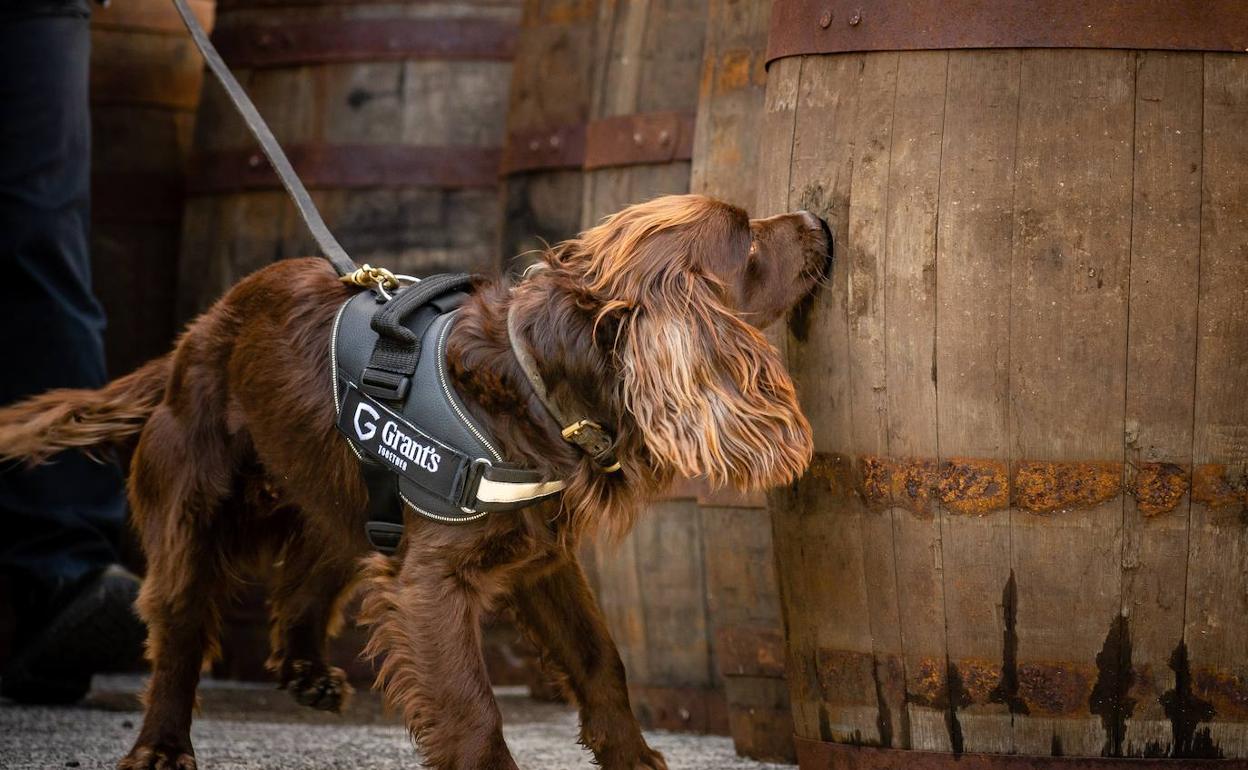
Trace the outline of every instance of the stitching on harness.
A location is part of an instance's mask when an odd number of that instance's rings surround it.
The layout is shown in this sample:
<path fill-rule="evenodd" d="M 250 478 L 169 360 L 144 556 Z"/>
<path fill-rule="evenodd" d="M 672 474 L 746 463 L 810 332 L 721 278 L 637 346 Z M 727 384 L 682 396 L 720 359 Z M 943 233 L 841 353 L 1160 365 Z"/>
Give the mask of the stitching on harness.
<path fill-rule="evenodd" d="M 464 424 L 473 434 L 489 451 L 497 462 L 502 462 L 503 458 L 496 448 L 484 437 L 482 433 L 460 408 L 457 396 L 453 394 L 447 383 L 445 372 L 445 346 L 448 333 L 459 311 L 455 309 L 449 316 L 440 333 L 437 345 L 435 361 L 439 380 L 445 396 L 456 414 Z"/>
<path fill-rule="evenodd" d="M 341 320 L 345 312 L 347 306 L 354 297 L 344 301 L 335 317 L 331 333 L 331 380 L 336 417 L 341 417 L 341 406 L 338 382 L 337 338 Z M 359 461 L 364 463 L 365 459 L 353 441 L 348 437 L 348 445 Z"/>
<path fill-rule="evenodd" d="M 404 495 L 400 488 L 398 491 L 399 496 L 406 504 L 417 512 L 429 518 L 440 521 L 451 523 L 459 523 L 476 520 L 488 514 L 488 511 L 475 512 L 475 515 L 464 517 L 446 517 L 426 511 L 413 503 Z"/>

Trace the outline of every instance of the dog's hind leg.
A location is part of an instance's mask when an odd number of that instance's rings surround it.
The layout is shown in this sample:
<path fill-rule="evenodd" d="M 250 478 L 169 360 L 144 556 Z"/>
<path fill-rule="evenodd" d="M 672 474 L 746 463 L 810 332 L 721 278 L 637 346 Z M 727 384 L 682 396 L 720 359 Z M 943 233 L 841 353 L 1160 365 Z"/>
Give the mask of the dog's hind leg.
<path fill-rule="evenodd" d="M 288 543 L 279 566 L 271 595 L 272 613 L 270 668 L 277 672 L 281 683 L 299 703 L 318 709 L 339 712 L 352 691 L 342 670 L 327 664 L 327 644 L 342 622 L 342 605 L 349 597 L 349 588 L 359 570 L 356 558 L 339 543 L 322 543 L 308 538 L 308 533 L 301 533 Z"/>
<path fill-rule="evenodd" d="M 362 617 L 372 628 L 367 653 L 381 658 L 379 678 L 388 704 L 400 712 L 428 767 L 438 770 L 517 770 L 501 731 L 501 714 L 493 695 L 481 649 L 481 618 L 485 600 L 451 564 L 430 548 L 416 554 L 410 545 L 401 563 L 375 555 L 366 566 Z"/>
<path fill-rule="evenodd" d="M 213 446 L 189 453 L 184 430 L 163 406 L 145 429 L 133 462 L 130 483 L 132 512 L 148 559 L 148 569 L 138 602 L 139 611 L 148 626 L 147 654 L 153 671 L 144 698 L 146 709 L 143 724 L 131 752 L 118 763 L 121 770 L 192 770 L 196 766 L 190 738 L 190 724 L 201 668 L 217 653 L 221 606 L 227 585 L 222 569 L 226 558 L 212 525 L 230 477 Z"/>
<path fill-rule="evenodd" d="M 623 664 L 579 564 L 570 558 L 557 569 L 516 587 L 511 601 L 516 610 L 517 622 L 540 644 L 556 667 L 566 676 L 567 684 L 579 706 L 581 721 L 581 742 L 594 753 L 596 763 L 606 770 L 667 770 L 664 757 L 647 745 L 630 707 Z"/>

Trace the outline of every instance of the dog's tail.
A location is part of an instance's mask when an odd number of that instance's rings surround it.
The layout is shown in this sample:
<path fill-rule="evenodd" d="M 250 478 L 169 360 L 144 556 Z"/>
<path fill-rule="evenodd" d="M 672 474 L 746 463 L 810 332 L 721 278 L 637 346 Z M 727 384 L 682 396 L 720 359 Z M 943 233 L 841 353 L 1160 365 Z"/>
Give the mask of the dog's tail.
<path fill-rule="evenodd" d="M 151 361 L 130 374 L 115 380 L 98 390 L 80 389 L 56 389 L 0 409 L 0 461 L 19 460 L 35 466 L 64 449 L 80 449 L 96 459 L 122 447 L 125 441 L 140 431 L 164 396 L 172 364 L 172 354 Z"/>

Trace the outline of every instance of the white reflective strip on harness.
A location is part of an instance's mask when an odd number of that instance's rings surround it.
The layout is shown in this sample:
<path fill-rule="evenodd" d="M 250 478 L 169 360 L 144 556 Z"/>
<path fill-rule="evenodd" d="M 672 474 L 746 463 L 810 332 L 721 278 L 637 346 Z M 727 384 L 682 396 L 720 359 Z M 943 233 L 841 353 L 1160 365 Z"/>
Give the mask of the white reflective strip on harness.
<path fill-rule="evenodd" d="M 565 488 L 566 484 L 562 481 L 536 482 L 499 482 L 481 478 L 476 495 L 478 501 L 486 503 L 507 503 L 535 499 L 561 491 Z"/>

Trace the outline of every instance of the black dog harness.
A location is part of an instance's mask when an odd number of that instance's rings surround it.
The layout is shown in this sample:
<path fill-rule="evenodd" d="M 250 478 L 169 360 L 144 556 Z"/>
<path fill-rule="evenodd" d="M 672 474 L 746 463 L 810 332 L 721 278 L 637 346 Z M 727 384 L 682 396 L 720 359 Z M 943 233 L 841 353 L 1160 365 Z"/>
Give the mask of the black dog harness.
<path fill-rule="evenodd" d="M 367 535 L 374 548 L 392 554 L 403 532 L 403 503 L 421 515 L 443 523 L 460 523 L 475 520 L 490 512 L 516 510 L 562 491 L 565 482 L 545 479 L 539 472 L 505 463 L 494 439 L 469 413 L 452 387 L 446 368 L 446 341 L 471 282 L 467 275 L 438 275 L 401 288 L 388 300 L 385 293 L 360 292 L 342 305 L 335 319 L 331 352 L 337 424 L 359 459 L 369 491 Z"/>

